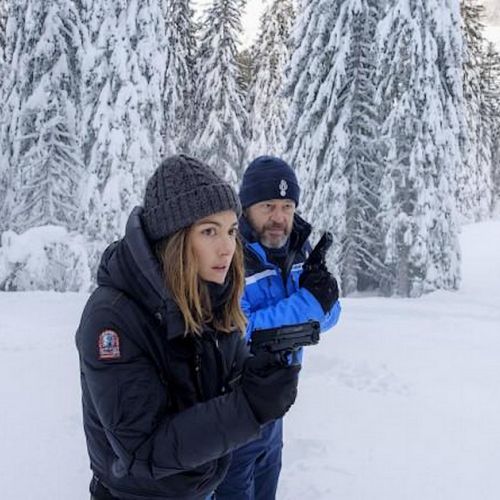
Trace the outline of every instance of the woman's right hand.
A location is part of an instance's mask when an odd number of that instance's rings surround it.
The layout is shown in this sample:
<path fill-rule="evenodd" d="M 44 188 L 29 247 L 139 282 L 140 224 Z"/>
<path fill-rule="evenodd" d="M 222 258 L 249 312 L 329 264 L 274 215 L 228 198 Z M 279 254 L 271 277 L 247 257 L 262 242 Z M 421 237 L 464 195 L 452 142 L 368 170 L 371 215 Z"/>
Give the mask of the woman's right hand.
<path fill-rule="evenodd" d="M 283 365 L 274 354 L 263 352 L 246 360 L 242 374 L 241 383 L 243 391 L 258 421 L 262 424 L 281 417 L 285 414 L 294 402 L 297 394 L 298 376 L 301 365 Z"/>

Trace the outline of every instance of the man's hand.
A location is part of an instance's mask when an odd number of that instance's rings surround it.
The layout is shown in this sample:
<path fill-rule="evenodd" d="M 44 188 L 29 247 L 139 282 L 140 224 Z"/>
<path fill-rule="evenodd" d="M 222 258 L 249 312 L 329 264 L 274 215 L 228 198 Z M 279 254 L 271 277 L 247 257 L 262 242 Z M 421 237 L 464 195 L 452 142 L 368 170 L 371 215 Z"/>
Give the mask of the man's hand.
<path fill-rule="evenodd" d="M 283 365 L 274 354 L 263 352 L 246 360 L 241 381 L 243 391 L 258 421 L 262 424 L 281 417 L 285 414 L 294 402 L 297 394 L 298 375 L 301 365 Z"/>
<path fill-rule="evenodd" d="M 326 263 L 326 255 L 328 250 L 331 246 L 333 242 L 333 238 L 332 233 L 326 231 L 322 236 L 307 258 L 303 265 L 303 272 L 309 272 L 317 270 L 327 270 Z"/>
<path fill-rule="evenodd" d="M 318 301 L 320 303 L 324 313 L 327 313 L 338 299 L 339 295 L 339 291 L 337 281 L 329 272 L 325 265 L 317 268 L 303 271 L 303 272 L 299 278 L 299 286 L 307 289 Z"/>

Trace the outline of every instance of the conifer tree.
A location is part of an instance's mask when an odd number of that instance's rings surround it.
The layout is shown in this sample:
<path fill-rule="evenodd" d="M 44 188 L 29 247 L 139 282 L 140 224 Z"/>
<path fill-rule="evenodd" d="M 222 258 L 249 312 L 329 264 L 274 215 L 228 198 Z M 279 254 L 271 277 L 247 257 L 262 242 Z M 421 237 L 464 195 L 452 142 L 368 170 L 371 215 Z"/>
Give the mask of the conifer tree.
<path fill-rule="evenodd" d="M 339 275 L 340 252 L 344 229 L 342 225 L 346 211 L 347 180 L 342 173 L 344 141 L 340 138 L 344 133 L 347 116 L 339 116 L 335 107 L 343 82 L 345 57 L 339 57 L 339 47 L 345 34 L 339 21 L 347 7 L 347 2 L 337 2 L 327 5 L 327 0 L 314 0 L 304 3 L 298 13 L 292 36 L 292 54 L 285 86 L 285 95 L 290 101 L 286 130 L 286 157 L 296 169 L 302 187 L 301 212 L 309 219 L 314 221 L 318 230 L 331 229 L 335 239 L 329 258 L 329 265 L 335 275 Z"/>
<path fill-rule="evenodd" d="M 247 163 L 254 158 L 263 154 L 269 154 L 282 155 L 284 147 L 284 131 L 288 106 L 288 101 L 283 94 L 283 87 L 285 75 L 285 70 L 290 61 L 289 40 L 295 16 L 292 0 L 274 0 L 265 10 L 261 17 L 259 35 L 252 51 L 251 80 L 247 98 L 249 111 L 248 138 L 245 155 Z"/>
<path fill-rule="evenodd" d="M 488 124 L 488 118 L 482 112 L 485 98 L 481 81 L 481 66 L 485 43 L 482 20 L 484 13 L 484 7 L 476 0 L 463 0 L 461 7 L 464 37 L 464 95 L 466 108 L 465 123 L 465 133 L 462 139 L 463 162 L 457 173 L 457 189 L 456 193 L 457 205 L 463 221 L 475 221 L 483 219 L 489 215 L 491 206 L 492 179 L 491 175 L 492 159 L 491 124 Z"/>
<path fill-rule="evenodd" d="M 491 152 L 492 200 L 492 211 L 497 211 L 500 207 L 500 55 L 493 43 L 489 42 L 486 46 L 482 60 L 480 74 L 481 87 L 483 96 L 483 105 L 479 112 L 484 118 L 484 126 L 489 132 Z"/>
<path fill-rule="evenodd" d="M 73 2 L 60 0 L 32 2 L 24 0 L 11 0 L 6 41 L 6 59 L 9 76 L 5 86 L 3 122 L 0 134 L 0 141 L 3 157 L 8 169 L 5 194 L 2 207 L 3 219 L 10 228 L 20 232 L 37 225 L 57 224 L 72 228 L 75 220 L 78 183 L 81 173 L 81 154 L 77 130 L 80 74 L 78 53 L 81 45 L 81 25 L 78 13 Z"/>
<path fill-rule="evenodd" d="M 244 130 L 246 122 L 246 112 L 240 84 L 240 70 L 237 60 L 237 48 L 242 30 L 241 21 L 241 9 L 244 3 L 240 0 L 214 0 L 212 4 L 206 11 L 202 22 L 200 47 L 197 59 L 197 72 L 198 76 L 195 101 L 196 109 L 196 134 L 193 147 L 195 156 L 199 157 L 215 169 L 219 175 L 231 182 L 235 183 L 242 164 L 244 147 Z"/>
<path fill-rule="evenodd" d="M 249 91 L 251 84 L 253 76 L 254 67 L 254 54 L 251 48 L 247 48 L 237 53 L 237 62 L 240 69 L 240 75 L 239 84 L 242 91 L 246 96 Z"/>
<path fill-rule="evenodd" d="M 2 53 L 5 48 L 6 25 L 7 21 L 7 4 L 5 0 L 0 0 L 0 54 Z"/>
<path fill-rule="evenodd" d="M 293 36 L 294 50 L 289 68 L 286 92 L 292 99 L 287 128 L 287 156 L 298 171 L 304 193 L 302 210 L 310 220 L 314 220 L 317 227 L 331 230 L 336 240 L 329 261 L 330 266 L 341 279 L 343 289 L 349 294 L 359 288 L 378 287 L 384 273 L 381 257 L 381 244 L 376 225 L 379 161 L 377 113 L 375 109 L 374 66 L 376 55 L 372 50 L 379 5 L 365 0 L 358 2 L 343 1 L 332 4 L 325 0 L 316 0 L 304 5 L 303 10 L 299 12 Z"/>
<path fill-rule="evenodd" d="M 381 184 L 380 195 L 381 208 L 379 216 L 385 243 L 385 262 L 392 271 L 393 281 L 387 289 L 387 293 L 405 296 L 416 296 L 439 288 L 450 289 L 458 287 L 460 277 L 459 266 L 460 256 L 458 246 L 454 196 L 455 190 L 455 174 L 460 162 L 458 138 L 462 132 L 459 117 L 464 115 L 462 91 L 462 52 L 458 2 L 454 0 L 439 2 L 435 0 L 394 0 L 380 25 L 378 39 L 385 45 L 380 67 L 379 96 L 385 119 L 383 131 L 389 142 Z"/>
<path fill-rule="evenodd" d="M 165 18 L 166 22 L 165 48 L 166 52 L 164 87 L 163 92 L 163 105 L 164 109 L 163 132 L 165 147 L 165 154 L 169 155 L 188 150 L 191 146 L 193 135 L 194 105 L 194 85 L 195 73 L 194 60 L 196 48 L 195 29 L 193 18 L 193 13 L 190 0 L 166 0 Z"/>
<path fill-rule="evenodd" d="M 377 53 L 373 40 L 376 34 L 377 22 L 380 16 L 380 3 L 376 1 L 362 1 L 351 11 L 347 20 L 350 34 L 349 51 L 346 62 L 345 84 L 338 98 L 338 110 L 348 109 L 349 117 L 346 123 L 347 140 L 343 173 L 348 183 L 348 189 L 346 201 L 345 226 L 341 248 L 340 263 L 340 275 L 344 293 L 348 294 L 356 291 L 383 287 L 389 278 L 383 260 L 383 242 L 380 236 L 380 228 L 377 223 L 379 204 L 378 194 L 380 186 L 382 141 L 378 134 L 380 127 L 380 116 L 375 102 L 376 88 L 375 84 Z"/>
<path fill-rule="evenodd" d="M 4 116 L 4 99 L 6 70 L 5 57 L 5 41 L 7 17 L 7 11 L 5 2 L 0 0 L 0 116 Z M 2 208 L 6 194 L 7 184 L 7 178 L 8 174 L 7 167 L 8 162 L 4 155 L 3 149 L 0 142 L 0 219 L 2 216 Z M 2 125 L 0 123 L 0 138 L 1 136 Z M 2 227 L 0 222 L 0 232 Z"/>
<path fill-rule="evenodd" d="M 0 233 L 10 226 L 7 219 L 8 209 L 12 204 L 13 190 L 11 190 L 13 170 L 10 165 L 11 147 L 10 141 L 11 135 L 10 131 L 12 118 L 11 113 L 18 108 L 15 89 L 12 84 L 12 76 L 8 71 L 8 62 L 12 57 L 7 46 L 7 31 L 8 15 L 5 2 L 0 0 L 0 115 L 2 118 L 0 120 Z M 11 9 L 11 22 L 14 22 L 13 9 Z"/>
<path fill-rule="evenodd" d="M 102 241 L 108 241 L 118 238 L 123 232 L 128 215 L 133 207 L 141 202 L 144 184 L 157 164 L 162 152 L 161 128 L 163 123 L 162 93 L 164 78 L 164 28 L 163 11 L 158 0 L 94 0 L 88 4 L 89 11 L 86 15 L 90 28 L 90 45 L 89 56 L 84 62 L 85 71 L 84 78 L 88 91 L 85 95 L 85 120 L 87 132 L 85 148 L 85 162 L 88 173 L 82 189 L 81 210 L 80 218 L 83 229 L 90 238 Z"/>

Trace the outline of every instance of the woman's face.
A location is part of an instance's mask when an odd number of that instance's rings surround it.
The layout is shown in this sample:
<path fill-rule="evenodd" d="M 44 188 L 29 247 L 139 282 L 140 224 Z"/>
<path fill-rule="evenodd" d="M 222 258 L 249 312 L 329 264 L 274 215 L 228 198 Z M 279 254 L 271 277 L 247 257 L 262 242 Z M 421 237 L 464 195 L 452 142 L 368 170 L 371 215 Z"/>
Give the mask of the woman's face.
<path fill-rule="evenodd" d="M 199 277 L 206 281 L 220 284 L 224 283 L 227 274 L 236 248 L 236 240 L 238 228 L 238 222 L 236 212 L 229 210 L 210 215 L 196 222 L 192 227 L 189 234 L 189 243 L 193 251 L 195 258 Z"/>

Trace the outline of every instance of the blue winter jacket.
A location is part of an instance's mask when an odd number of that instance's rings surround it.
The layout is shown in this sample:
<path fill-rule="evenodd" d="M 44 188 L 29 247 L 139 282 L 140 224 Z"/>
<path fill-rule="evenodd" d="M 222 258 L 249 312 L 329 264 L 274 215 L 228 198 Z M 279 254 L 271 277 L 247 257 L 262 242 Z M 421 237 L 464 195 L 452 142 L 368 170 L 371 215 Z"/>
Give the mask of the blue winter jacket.
<path fill-rule="evenodd" d="M 279 266 L 269 261 L 264 248 L 257 240 L 256 236 L 245 217 L 240 220 L 240 230 L 244 244 L 246 281 L 244 293 L 242 300 L 242 307 L 248 319 L 246 337 L 250 342 L 252 332 L 257 329 L 263 329 L 301 323 L 311 320 L 319 321 L 321 325 L 321 331 L 326 331 L 337 323 L 341 309 L 339 301 L 335 302 L 330 311 L 325 314 L 320 304 L 311 292 L 304 288 L 299 288 L 299 277 L 302 271 L 303 264 L 311 250 L 308 238 L 311 232 L 311 226 L 299 216 L 295 214 L 293 226 L 289 241 L 288 259 L 285 268 L 290 268 L 284 277 Z M 301 359 L 301 352 L 297 358 Z"/>

